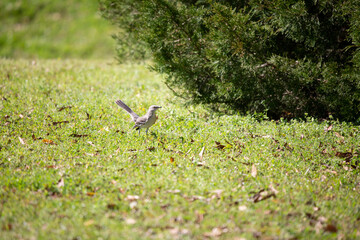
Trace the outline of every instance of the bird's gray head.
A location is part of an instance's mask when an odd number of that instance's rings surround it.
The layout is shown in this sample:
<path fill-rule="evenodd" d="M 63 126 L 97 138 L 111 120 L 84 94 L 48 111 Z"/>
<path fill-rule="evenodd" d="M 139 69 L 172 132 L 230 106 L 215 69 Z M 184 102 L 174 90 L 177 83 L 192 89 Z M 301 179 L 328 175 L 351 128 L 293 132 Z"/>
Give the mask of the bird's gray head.
<path fill-rule="evenodd" d="M 156 111 L 157 109 L 162 108 L 161 106 L 153 105 L 151 107 L 150 105 L 149 111 Z"/>

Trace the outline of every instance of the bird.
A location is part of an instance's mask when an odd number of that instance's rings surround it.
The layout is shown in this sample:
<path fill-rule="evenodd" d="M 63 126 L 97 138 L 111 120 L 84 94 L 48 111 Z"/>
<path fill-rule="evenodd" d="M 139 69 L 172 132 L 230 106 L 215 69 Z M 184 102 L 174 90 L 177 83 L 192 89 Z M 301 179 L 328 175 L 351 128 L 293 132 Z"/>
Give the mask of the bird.
<path fill-rule="evenodd" d="M 150 106 L 147 112 L 144 116 L 140 116 L 135 113 L 132 109 L 128 107 L 125 103 L 120 100 L 116 100 L 115 103 L 129 113 L 132 119 L 135 123 L 133 129 L 139 130 L 139 135 L 142 128 L 146 128 L 146 134 L 147 134 L 150 127 L 155 123 L 157 119 L 155 111 L 163 107 L 156 105 L 154 105 Z"/>

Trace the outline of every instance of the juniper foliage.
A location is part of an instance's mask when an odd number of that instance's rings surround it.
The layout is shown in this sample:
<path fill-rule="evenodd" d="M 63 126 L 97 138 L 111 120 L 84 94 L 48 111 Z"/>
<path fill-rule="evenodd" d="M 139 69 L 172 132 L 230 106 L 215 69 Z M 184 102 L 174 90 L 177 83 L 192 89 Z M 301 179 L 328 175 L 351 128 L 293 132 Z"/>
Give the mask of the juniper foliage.
<path fill-rule="evenodd" d="M 121 31 L 117 37 L 119 44 L 119 59 L 130 57 L 134 59 L 151 57 L 154 64 L 153 69 L 166 75 L 165 83 L 179 96 L 195 104 L 203 103 L 217 111 L 237 111 L 243 113 L 266 112 L 270 118 L 291 117 L 301 117 L 307 114 L 321 118 L 331 115 L 341 120 L 352 121 L 360 120 L 360 0 L 354 0 L 285 0 L 266 1 L 257 0 L 100 0 L 101 9 L 104 16 L 118 25 Z"/>

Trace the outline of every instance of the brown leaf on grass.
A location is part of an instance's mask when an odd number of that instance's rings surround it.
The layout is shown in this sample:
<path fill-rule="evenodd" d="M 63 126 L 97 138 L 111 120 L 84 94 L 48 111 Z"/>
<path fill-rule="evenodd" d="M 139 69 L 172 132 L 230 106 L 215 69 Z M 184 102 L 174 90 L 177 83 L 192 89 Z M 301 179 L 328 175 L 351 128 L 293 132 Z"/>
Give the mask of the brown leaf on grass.
<path fill-rule="evenodd" d="M 139 196 L 135 195 L 129 195 L 124 199 L 131 202 L 133 201 L 137 201 L 139 198 Z"/>
<path fill-rule="evenodd" d="M 191 202 L 193 202 L 197 200 L 202 200 L 206 199 L 202 196 L 192 196 L 190 197 L 183 197 L 185 198 Z"/>
<path fill-rule="evenodd" d="M 124 220 L 126 224 L 131 225 L 132 225 L 136 223 L 136 220 L 132 218 L 127 218 Z"/>
<path fill-rule="evenodd" d="M 185 235 L 189 233 L 189 230 L 187 229 L 181 229 L 177 227 L 173 227 L 169 228 L 169 233 L 172 235 Z"/>
<path fill-rule="evenodd" d="M 132 218 L 125 218 L 124 221 L 126 224 L 131 225 L 135 224 L 136 222 L 136 220 Z"/>
<path fill-rule="evenodd" d="M 329 126 L 324 128 L 324 131 L 325 133 L 329 131 L 333 128 L 333 125 L 329 125 Z"/>
<path fill-rule="evenodd" d="M 90 226 L 94 224 L 96 222 L 92 219 L 89 220 L 85 222 L 84 221 L 84 226 Z"/>
<path fill-rule="evenodd" d="M 58 166 L 54 165 L 49 165 L 45 167 L 48 169 L 58 169 Z"/>
<path fill-rule="evenodd" d="M 113 203 L 108 203 L 107 206 L 108 209 L 113 210 L 117 209 L 117 205 Z"/>
<path fill-rule="evenodd" d="M 91 118 L 91 117 L 89 113 L 85 112 L 87 116 L 86 120 L 92 119 Z"/>
<path fill-rule="evenodd" d="M 273 193 L 278 194 L 279 191 L 275 189 L 273 185 L 271 184 L 273 183 L 270 183 L 269 188 Z"/>
<path fill-rule="evenodd" d="M 25 141 L 20 137 L 18 137 L 20 142 L 22 145 L 26 145 Z"/>
<path fill-rule="evenodd" d="M 247 210 L 247 206 L 243 205 L 240 205 L 238 208 L 239 211 L 246 211 Z"/>
<path fill-rule="evenodd" d="M 155 149 L 155 147 L 151 146 L 153 147 L 148 147 L 147 150 L 152 151 L 156 150 Z"/>
<path fill-rule="evenodd" d="M 257 169 L 254 163 L 252 166 L 251 172 L 251 176 L 255 178 L 256 178 L 257 174 Z"/>
<path fill-rule="evenodd" d="M 294 149 L 286 142 L 284 145 L 284 146 L 287 150 L 291 151 Z"/>
<path fill-rule="evenodd" d="M 170 193 L 175 194 L 182 192 L 178 189 L 173 189 L 175 190 L 169 190 L 166 192 Z"/>
<path fill-rule="evenodd" d="M 353 156 L 354 155 L 350 152 L 336 152 L 335 156 L 340 158 L 344 158 L 349 161 Z"/>
<path fill-rule="evenodd" d="M 215 141 L 216 146 L 215 147 L 220 150 L 224 149 L 226 147 L 219 142 Z"/>
<path fill-rule="evenodd" d="M 32 136 L 33 141 L 40 140 L 44 139 L 41 137 L 36 137 L 33 133 Z"/>
<path fill-rule="evenodd" d="M 252 199 L 254 203 L 255 203 L 268 199 L 272 197 L 276 198 L 276 194 L 273 191 L 269 190 L 261 189 L 261 190 L 252 196 Z"/>
<path fill-rule="evenodd" d="M 197 161 L 196 166 L 201 167 L 210 168 L 207 166 L 206 165 L 205 161 L 201 161 L 203 162 L 198 162 Z"/>
<path fill-rule="evenodd" d="M 331 232 L 332 233 L 336 233 L 338 230 L 336 226 L 332 224 L 328 224 L 324 227 L 324 231 Z"/>
<path fill-rule="evenodd" d="M 212 190 L 210 193 L 214 194 L 211 196 L 211 199 L 218 198 L 218 200 L 221 196 L 221 194 L 225 191 L 222 189 L 215 189 L 217 190 Z"/>
<path fill-rule="evenodd" d="M 65 106 L 58 108 L 58 110 L 59 112 L 64 110 L 65 109 L 70 109 L 73 107 L 71 106 Z"/>
<path fill-rule="evenodd" d="M 92 197 L 95 195 L 95 192 L 87 192 L 86 195 Z"/>
<path fill-rule="evenodd" d="M 69 121 L 59 121 L 57 122 L 52 122 L 53 126 L 55 126 L 61 124 L 69 123 Z"/>
<path fill-rule="evenodd" d="M 205 237 L 212 238 L 219 237 L 223 234 L 228 232 L 228 229 L 225 227 L 217 227 L 213 228 L 211 232 L 207 232 L 202 235 Z"/>
<path fill-rule="evenodd" d="M 68 136 L 73 137 L 81 138 L 79 137 L 86 137 L 90 135 L 86 134 L 76 134 L 74 133 Z"/>
<path fill-rule="evenodd" d="M 64 185 L 64 179 L 62 178 L 58 181 L 57 186 L 58 188 L 62 188 Z"/>
<path fill-rule="evenodd" d="M 49 145 L 55 145 L 55 144 L 52 140 L 48 139 L 43 139 L 42 142 Z"/>
<path fill-rule="evenodd" d="M 196 218 L 195 223 L 200 224 L 204 219 L 204 214 L 203 213 L 199 213 L 197 210 L 195 213 L 196 214 Z"/>
<path fill-rule="evenodd" d="M 176 150 L 174 150 L 166 148 L 163 147 L 164 150 L 168 152 L 172 152 L 180 154 L 185 154 L 183 152 Z"/>
<path fill-rule="evenodd" d="M 170 157 L 170 162 L 173 163 L 174 163 L 174 158 L 172 157 Z"/>
<path fill-rule="evenodd" d="M 199 154 L 200 160 L 201 161 L 202 161 L 205 149 L 205 145 L 200 152 Z"/>
<path fill-rule="evenodd" d="M 337 175 L 337 172 L 333 170 L 327 169 L 324 171 L 331 173 L 335 175 Z"/>
<path fill-rule="evenodd" d="M 5 231 L 10 231 L 14 228 L 13 227 L 11 223 L 6 223 L 8 224 L 4 224 L 2 227 L 2 230 Z"/>

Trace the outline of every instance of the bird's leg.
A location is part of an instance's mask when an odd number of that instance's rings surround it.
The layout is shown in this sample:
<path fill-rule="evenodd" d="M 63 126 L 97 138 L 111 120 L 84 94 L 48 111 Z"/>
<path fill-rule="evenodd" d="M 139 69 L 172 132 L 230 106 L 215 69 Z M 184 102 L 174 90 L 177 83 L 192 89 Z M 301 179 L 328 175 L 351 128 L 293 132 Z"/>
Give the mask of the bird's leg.
<path fill-rule="evenodd" d="M 148 130 L 149 128 L 146 129 L 146 134 L 148 134 Z"/>
<path fill-rule="evenodd" d="M 140 134 L 141 128 L 139 128 L 139 136 Z"/>

